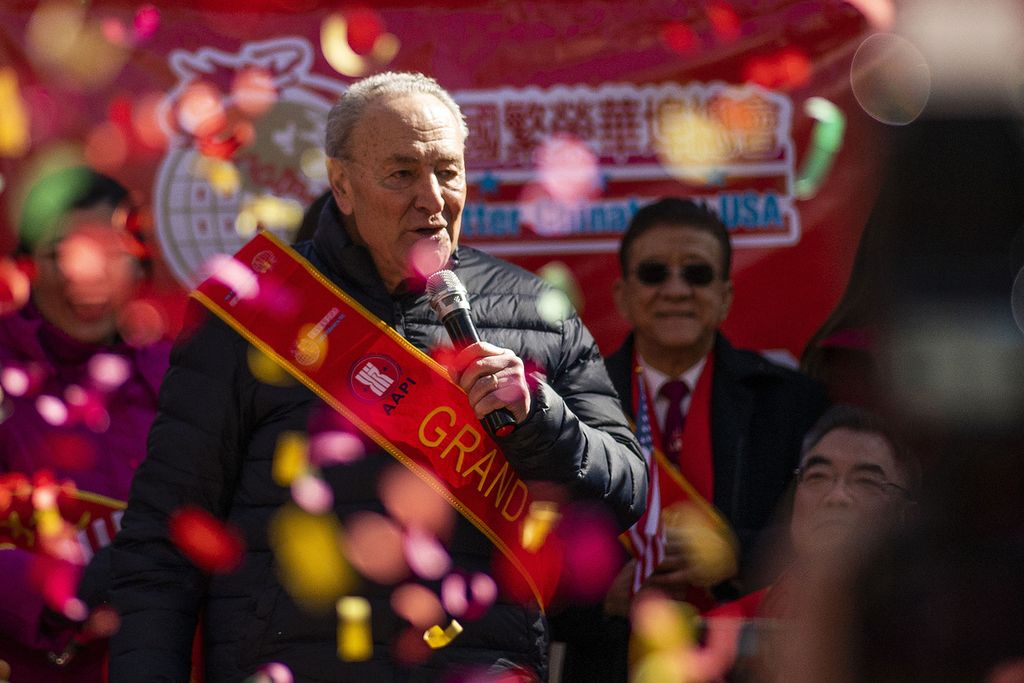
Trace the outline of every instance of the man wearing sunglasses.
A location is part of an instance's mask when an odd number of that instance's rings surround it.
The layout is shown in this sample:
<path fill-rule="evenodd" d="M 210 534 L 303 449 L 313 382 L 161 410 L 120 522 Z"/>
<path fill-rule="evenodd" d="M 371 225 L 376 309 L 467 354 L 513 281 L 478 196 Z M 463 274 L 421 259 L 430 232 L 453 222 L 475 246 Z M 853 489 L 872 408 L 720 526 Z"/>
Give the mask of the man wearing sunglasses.
<path fill-rule="evenodd" d="M 667 534 L 665 546 L 641 529 L 654 527 L 646 517 L 629 534 L 633 559 L 625 563 L 604 604 L 605 620 L 589 618 L 565 627 L 565 638 L 575 641 L 566 648 L 565 680 L 626 680 L 625 645 L 629 601 L 641 584 L 706 608 L 758 587 L 749 578 L 754 547 L 761 532 L 767 526 L 797 464 L 803 436 L 826 406 L 824 390 L 804 375 L 771 362 L 756 352 L 735 349 L 720 332 L 735 294 L 730 276 L 731 246 L 727 229 L 714 213 L 687 199 L 665 198 L 642 207 L 633 218 L 620 243 L 621 276 L 613 286 L 617 309 L 634 328 L 624 344 L 605 361 L 625 410 L 641 434 L 648 433 L 662 463 L 661 492 L 662 523 L 669 527 L 679 499 L 673 500 L 669 489 L 692 491 L 720 534 L 738 557 L 697 567 L 697 551 L 686 532 Z"/>

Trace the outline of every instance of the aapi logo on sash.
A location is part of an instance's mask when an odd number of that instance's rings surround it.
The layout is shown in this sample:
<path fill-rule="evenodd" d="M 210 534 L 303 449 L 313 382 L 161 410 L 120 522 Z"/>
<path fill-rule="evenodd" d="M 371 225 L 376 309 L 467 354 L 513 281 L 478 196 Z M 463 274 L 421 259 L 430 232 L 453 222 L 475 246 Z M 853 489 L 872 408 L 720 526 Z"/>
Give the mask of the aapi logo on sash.
<path fill-rule="evenodd" d="M 290 206 L 307 207 L 329 185 L 323 166 L 324 125 L 331 106 L 346 89 L 345 82 L 312 73 L 316 51 L 306 38 L 288 37 L 242 44 L 234 53 L 205 46 L 193 52 L 175 49 L 167 59 L 178 81 L 161 102 L 159 120 L 170 141 L 153 186 L 154 231 L 166 263 L 178 281 L 190 289 L 202 280 L 202 267 L 212 256 L 236 253 L 252 235 L 241 232 L 236 222 L 243 207 L 268 196 Z M 201 85 L 211 110 L 230 121 L 242 117 L 247 132 L 244 140 L 235 132 L 222 141 L 223 132 L 204 138 L 199 130 L 186 130 L 186 123 L 195 124 L 196 113 L 189 109 L 189 96 Z M 267 109 L 248 115 L 246 96 L 224 86 L 249 73 L 259 73 Z M 214 183 L 215 174 L 202 172 L 205 162 L 229 164 L 237 183 Z M 264 225 L 286 243 L 291 241 L 293 225 Z"/>
<path fill-rule="evenodd" d="M 401 369 L 393 359 L 384 355 L 373 355 L 360 358 L 352 367 L 350 375 L 350 385 L 353 392 L 357 397 L 365 401 L 375 403 L 385 400 L 390 390 L 401 376 Z"/>

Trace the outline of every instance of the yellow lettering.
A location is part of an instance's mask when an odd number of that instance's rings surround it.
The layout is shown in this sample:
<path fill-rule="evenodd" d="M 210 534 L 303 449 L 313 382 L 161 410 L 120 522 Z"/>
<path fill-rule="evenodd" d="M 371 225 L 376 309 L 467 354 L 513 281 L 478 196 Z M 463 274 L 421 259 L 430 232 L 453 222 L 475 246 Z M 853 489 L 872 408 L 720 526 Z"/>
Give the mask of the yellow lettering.
<path fill-rule="evenodd" d="M 497 452 L 495 448 L 472 464 L 462 475 L 467 478 L 471 473 L 477 473 L 480 478 L 478 485 L 478 491 L 482 491 L 484 482 L 489 472 L 495 456 Z M 486 469 L 484 466 L 486 463 Z"/>
<path fill-rule="evenodd" d="M 456 466 L 456 472 L 461 473 L 461 469 L 465 453 L 474 449 L 480 444 L 481 436 L 479 432 L 469 425 L 464 425 L 453 439 L 445 448 L 441 453 L 439 457 L 443 460 L 453 448 L 458 448 L 459 454 Z M 463 436 L 469 435 L 472 441 L 472 444 L 463 443 Z"/>
<path fill-rule="evenodd" d="M 509 467 L 508 462 L 505 462 L 495 477 L 488 488 L 484 495 L 489 498 L 492 491 L 499 481 L 501 482 L 494 504 L 497 509 L 508 488 L 515 477 L 514 473 Z"/>
<path fill-rule="evenodd" d="M 418 434 L 421 444 L 428 447 L 437 447 L 443 440 L 447 436 L 448 432 L 440 428 L 435 427 L 434 432 L 436 436 L 436 440 L 429 440 L 425 434 L 425 429 L 429 421 L 436 415 L 443 413 L 449 416 L 449 427 L 454 426 L 456 414 L 453 409 L 446 406 L 439 406 L 428 413 L 421 423 Z"/>
<path fill-rule="evenodd" d="M 528 495 L 528 491 L 526 486 L 520 479 L 516 479 L 512 489 L 506 499 L 501 511 L 503 517 L 510 522 L 514 521 L 522 514 Z M 509 511 L 509 505 L 515 496 L 516 491 L 521 491 L 522 495 L 519 498 L 519 505 L 514 514 Z"/>

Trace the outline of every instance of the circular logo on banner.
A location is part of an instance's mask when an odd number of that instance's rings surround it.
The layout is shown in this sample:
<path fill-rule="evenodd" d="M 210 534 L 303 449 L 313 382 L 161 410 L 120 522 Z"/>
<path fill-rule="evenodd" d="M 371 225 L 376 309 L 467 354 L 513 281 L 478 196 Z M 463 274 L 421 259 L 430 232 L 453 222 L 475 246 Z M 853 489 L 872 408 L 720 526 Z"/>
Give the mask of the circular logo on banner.
<path fill-rule="evenodd" d="M 300 220 L 290 214 L 298 214 L 327 188 L 328 182 L 322 167 L 323 128 L 331 105 L 345 89 L 345 84 L 310 73 L 315 52 L 307 39 L 295 37 L 247 43 L 231 54 L 206 46 L 195 52 L 175 51 L 169 57 L 179 81 L 161 103 L 161 122 L 171 141 L 159 169 L 153 190 L 154 231 L 166 263 L 178 281 L 189 289 L 202 279 L 203 267 L 212 256 L 235 253 L 250 239 L 256 226 L 238 221 L 241 213 L 252 213 L 258 225 L 289 243 Z M 254 69 L 268 70 L 274 97 L 266 110 L 248 117 L 253 139 L 236 150 L 211 155 L 200 136 L 181 129 L 181 109 L 188 104 L 189 88 L 204 81 L 208 73 L 247 73 Z M 214 182 L 220 177 L 208 170 L 211 161 L 230 168 L 234 183 Z M 257 213 L 247 210 L 254 205 L 289 207 L 287 222 L 274 217 L 282 211 Z M 238 103 L 230 92 L 220 93 L 220 104 L 233 112 Z"/>
<path fill-rule="evenodd" d="M 321 358 L 323 342 L 305 337 L 300 337 L 297 341 L 293 352 L 296 361 L 301 365 L 308 367 L 318 365 Z"/>
<path fill-rule="evenodd" d="M 350 374 L 350 385 L 354 395 L 367 402 L 378 402 L 384 400 L 401 375 L 401 369 L 395 361 L 386 355 L 377 355 L 363 356 L 353 365 Z"/>
<path fill-rule="evenodd" d="M 256 254 L 251 261 L 251 266 L 254 271 L 261 274 L 265 273 L 272 269 L 276 261 L 276 258 L 272 252 L 268 250 L 263 250 Z"/>

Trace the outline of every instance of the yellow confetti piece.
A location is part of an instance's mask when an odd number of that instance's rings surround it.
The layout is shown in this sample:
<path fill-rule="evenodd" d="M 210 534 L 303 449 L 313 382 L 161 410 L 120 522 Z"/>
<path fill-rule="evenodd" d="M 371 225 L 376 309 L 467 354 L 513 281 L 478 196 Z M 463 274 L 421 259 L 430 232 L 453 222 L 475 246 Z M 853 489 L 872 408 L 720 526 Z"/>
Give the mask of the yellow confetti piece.
<path fill-rule="evenodd" d="M 400 41 L 395 35 L 388 33 L 379 34 L 374 42 L 371 54 L 372 59 L 366 59 L 351 48 L 348 38 L 348 23 L 342 14 L 335 13 L 328 16 L 322 24 L 320 33 L 321 49 L 326 61 L 338 72 L 349 77 L 359 77 L 368 73 L 373 68 L 385 65 L 393 59 L 400 47 Z"/>
<path fill-rule="evenodd" d="M 324 21 L 321 27 L 321 48 L 327 62 L 339 73 L 352 77 L 358 77 L 364 75 L 369 69 L 369 62 L 351 49 L 348 40 L 348 28 L 346 20 L 342 15 L 335 13 L 328 16 Z"/>
<path fill-rule="evenodd" d="M 103 30 L 103 22 L 87 16 L 88 4 L 63 0 L 40 3 L 31 18 L 26 33 L 27 54 L 37 68 L 46 71 L 48 76 L 58 80 L 66 86 L 82 90 L 95 90 L 106 85 L 118 75 L 132 52 L 115 42 L 108 41 Z M 54 40 L 54 36 L 60 36 L 61 40 Z"/>
<path fill-rule="evenodd" d="M 340 659 L 347 661 L 364 661 L 370 658 L 373 650 L 372 631 L 370 622 L 371 606 L 365 598 L 352 596 L 348 596 L 337 600 L 336 609 L 338 618 L 337 639 L 337 652 Z"/>
<path fill-rule="evenodd" d="M 556 504 L 542 501 L 535 501 L 531 505 L 523 525 L 521 542 L 523 547 L 530 552 L 536 552 L 544 543 L 548 535 L 560 518 L 560 514 Z"/>
<path fill-rule="evenodd" d="M 325 162 L 326 158 L 325 153 L 319 147 L 310 147 L 301 153 L 300 158 L 300 167 L 304 175 L 313 180 L 326 180 L 327 174 Z"/>
<path fill-rule="evenodd" d="M 343 539 L 340 523 L 334 514 L 311 514 L 294 505 L 289 504 L 281 508 L 275 515 L 270 524 L 270 540 L 278 565 L 282 583 L 295 600 L 310 610 L 328 609 L 342 596 L 348 592 L 355 579 L 354 573 L 344 557 L 342 545 Z"/>
<path fill-rule="evenodd" d="M 372 55 L 377 62 L 381 65 L 387 64 L 395 57 L 400 47 L 400 41 L 394 34 L 388 33 L 384 33 L 377 37 L 372 50 Z"/>
<path fill-rule="evenodd" d="M 308 440 L 305 435 L 297 432 L 285 432 L 279 437 L 273 460 L 272 475 L 275 482 L 282 486 L 290 486 L 295 479 L 307 472 L 309 467 L 308 456 Z"/>
<path fill-rule="evenodd" d="M 669 542 L 678 544 L 686 548 L 686 555 L 691 566 L 691 580 L 696 585 L 710 587 L 734 576 L 738 570 L 738 543 L 727 525 L 720 520 L 712 518 L 704 511 L 693 505 L 679 502 L 663 511 L 662 519 Z"/>
<path fill-rule="evenodd" d="M 449 625 L 443 629 L 437 625 L 431 626 L 423 635 L 424 640 L 431 649 L 438 649 L 447 646 L 464 630 L 457 620 L 452 619 Z"/>
<path fill-rule="evenodd" d="M 23 99 L 20 94 L 16 71 L 10 67 L 2 67 L 0 71 L 0 157 L 6 157 L 13 158 L 23 156 L 29 147 L 29 115 Z"/>
<path fill-rule="evenodd" d="M 231 197 L 237 193 L 241 185 L 241 176 L 236 166 L 230 161 L 203 156 L 199 156 L 194 161 L 192 171 L 195 176 L 205 178 L 216 191 L 226 198 Z"/>
<path fill-rule="evenodd" d="M 41 536 L 53 537 L 59 535 L 64 527 L 64 523 L 59 511 L 56 507 L 36 509 L 35 515 L 37 528 Z"/>
<path fill-rule="evenodd" d="M 247 363 L 250 371 L 258 381 L 274 386 L 293 386 L 295 382 L 291 375 L 278 363 L 255 347 L 250 346 L 247 353 Z"/>

